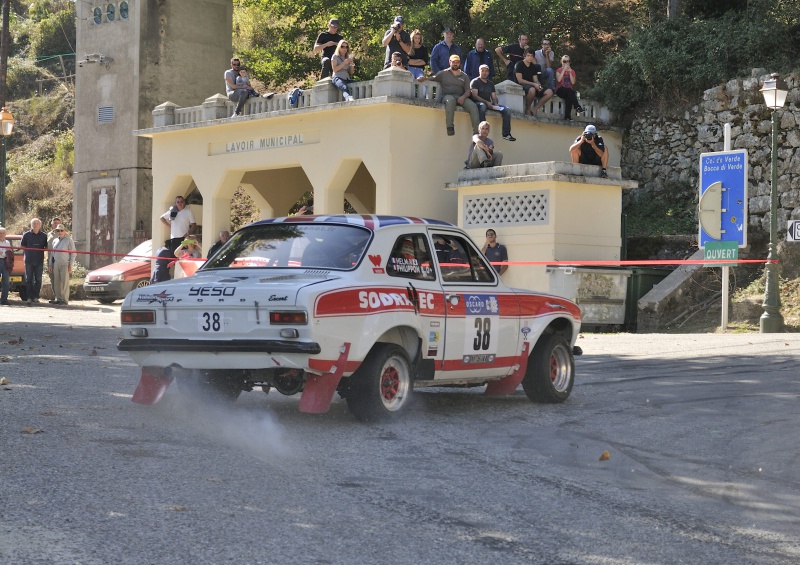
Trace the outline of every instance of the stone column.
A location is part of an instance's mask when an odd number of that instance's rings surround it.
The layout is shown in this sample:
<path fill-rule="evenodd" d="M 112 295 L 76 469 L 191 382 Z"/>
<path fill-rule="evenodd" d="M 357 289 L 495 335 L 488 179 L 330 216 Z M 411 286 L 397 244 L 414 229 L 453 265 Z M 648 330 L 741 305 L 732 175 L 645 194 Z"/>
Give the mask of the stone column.
<path fill-rule="evenodd" d="M 315 106 L 339 102 L 339 90 L 334 86 L 330 77 L 328 77 L 315 83 L 312 88 L 311 101 L 311 106 Z"/>
<path fill-rule="evenodd" d="M 414 92 L 415 80 L 409 71 L 395 67 L 390 67 L 379 72 L 378 76 L 374 79 L 373 96 L 390 96 L 406 98 L 414 98 Z"/>
<path fill-rule="evenodd" d="M 159 105 L 152 111 L 153 121 L 153 127 L 160 127 L 175 125 L 175 110 L 178 108 L 177 104 L 168 101 Z"/>
<path fill-rule="evenodd" d="M 215 94 L 204 101 L 202 105 L 203 111 L 203 116 L 204 120 L 215 120 L 230 117 L 231 112 L 228 108 L 229 101 L 227 97 L 221 94 Z"/>
<path fill-rule="evenodd" d="M 510 80 L 506 80 L 496 85 L 496 91 L 500 105 L 507 107 L 513 112 L 524 113 L 524 89 L 518 84 Z"/>

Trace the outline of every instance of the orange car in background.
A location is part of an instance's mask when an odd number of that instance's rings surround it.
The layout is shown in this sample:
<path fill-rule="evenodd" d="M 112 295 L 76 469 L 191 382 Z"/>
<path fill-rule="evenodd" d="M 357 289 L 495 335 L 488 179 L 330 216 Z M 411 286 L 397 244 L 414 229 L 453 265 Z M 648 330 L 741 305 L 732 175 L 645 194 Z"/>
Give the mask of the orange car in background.
<path fill-rule="evenodd" d="M 27 292 L 25 284 L 25 271 L 23 253 L 21 249 L 14 249 L 15 261 L 14 266 L 9 279 L 9 293 L 18 292 L 21 300 L 27 300 Z M 16 247 L 20 246 L 21 235 L 6 235 L 6 239 L 10 242 L 12 246 Z"/>

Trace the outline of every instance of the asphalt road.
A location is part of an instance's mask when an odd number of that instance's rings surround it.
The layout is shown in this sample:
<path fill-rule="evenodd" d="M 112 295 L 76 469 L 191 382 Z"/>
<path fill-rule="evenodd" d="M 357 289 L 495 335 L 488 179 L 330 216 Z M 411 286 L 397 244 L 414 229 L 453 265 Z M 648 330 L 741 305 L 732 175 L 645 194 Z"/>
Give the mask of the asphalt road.
<path fill-rule="evenodd" d="M 0 307 L 0 376 L 9 379 L 0 389 L 0 564 L 293 563 L 369 563 L 724 564 L 800 563 L 800 483 L 797 438 L 800 427 L 799 334 L 759 335 L 584 335 L 579 341 L 586 355 L 577 359 L 577 380 L 571 399 L 563 405 L 534 405 L 519 391 L 512 397 L 483 398 L 481 389 L 419 391 L 409 417 L 391 426 L 356 423 L 338 397 L 326 415 L 299 414 L 297 398 L 251 391 L 230 407 L 190 405 L 173 386 L 159 405 L 145 408 L 129 401 L 138 380 L 137 367 L 114 347 L 120 335 L 118 308 L 74 301 L 69 307 Z"/>

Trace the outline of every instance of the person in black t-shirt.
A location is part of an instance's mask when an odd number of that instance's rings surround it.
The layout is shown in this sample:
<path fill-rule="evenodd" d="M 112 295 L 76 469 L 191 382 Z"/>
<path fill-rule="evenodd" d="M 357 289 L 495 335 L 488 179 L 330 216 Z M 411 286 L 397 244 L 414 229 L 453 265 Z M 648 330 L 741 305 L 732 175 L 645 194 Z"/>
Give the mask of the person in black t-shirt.
<path fill-rule="evenodd" d="M 597 135 L 597 128 L 592 124 L 588 124 L 581 136 L 578 137 L 569 149 L 573 163 L 601 166 L 600 178 L 607 178 L 608 151 L 601 136 Z"/>
<path fill-rule="evenodd" d="M 495 51 L 499 58 L 505 63 L 507 72 L 508 79 L 516 83 L 515 72 L 515 65 L 524 58 L 524 52 L 528 45 L 529 38 L 527 34 L 519 34 L 518 43 L 505 46 L 498 46 Z"/>
<path fill-rule="evenodd" d="M 404 29 L 404 18 L 401 16 L 396 16 L 389 30 L 386 31 L 381 44 L 386 47 L 386 51 L 384 63 L 384 68 L 391 66 L 391 59 L 392 53 L 397 52 L 401 53 L 403 60 L 403 67 L 407 69 L 409 57 L 409 53 L 411 50 L 411 39 L 409 33 Z"/>
<path fill-rule="evenodd" d="M 327 31 L 320 33 L 315 43 L 313 50 L 314 54 L 322 51 L 321 65 L 322 69 L 320 80 L 332 75 L 331 59 L 338 43 L 344 38 L 338 33 L 339 25 L 339 20 L 333 17 L 329 22 Z"/>
<path fill-rule="evenodd" d="M 516 82 L 522 86 L 526 96 L 525 106 L 527 115 L 533 115 L 554 95 L 551 89 L 543 87 L 538 78 L 542 75 L 541 67 L 535 63 L 535 49 L 530 47 L 526 49 L 524 59 L 515 65 L 515 74 Z M 539 99 L 531 110 L 531 105 L 536 97 Z"/>

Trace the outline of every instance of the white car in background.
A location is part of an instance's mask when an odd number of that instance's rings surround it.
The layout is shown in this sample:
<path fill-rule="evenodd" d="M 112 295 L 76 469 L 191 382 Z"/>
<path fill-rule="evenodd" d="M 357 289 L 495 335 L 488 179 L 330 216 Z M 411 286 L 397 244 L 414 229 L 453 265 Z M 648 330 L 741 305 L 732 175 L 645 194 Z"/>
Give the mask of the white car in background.
<path fill-rule="evenodd" d="M 191 277 L 133 290 L 123 302 L 121 317 L 124 337 L 117 346 L 142 367 L 142 377 L 133 401 L 146 404 L 158 402 L 174 377 L 181 388 L 234 399 L 256 387 L 288 394 L 301 393 L 300 411 L 326 412 L 336 391 L 346 400 L 349 410 L 360 420 L 388 419 L 401 414 L 411 400 L 414 388 L 444 386 L 486 386 L 486 394 L 513 394 L 520 384 L 531 401 L 562 402 L 569 397 L 574 381 L 574 347 L 580 328 L 579 306 L 564 298 L 506 287 L 482 253 L 463 231 L 448 223 L 407 217 L 342 215 L 338 216 L 297 216 L 257 222 L 237 231 L 219 252 Z"/>

